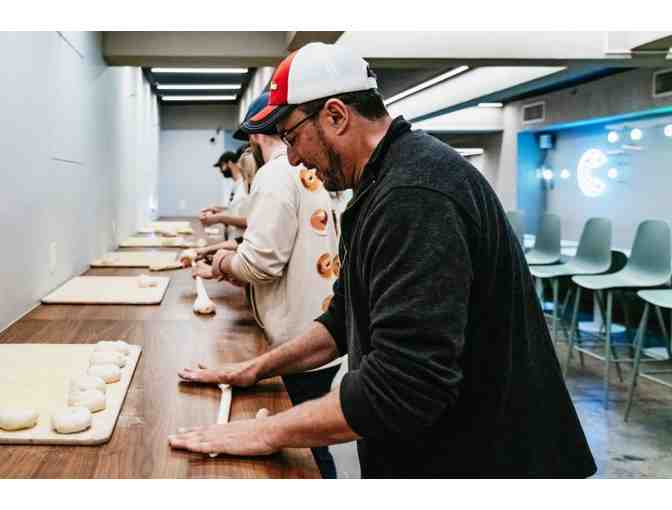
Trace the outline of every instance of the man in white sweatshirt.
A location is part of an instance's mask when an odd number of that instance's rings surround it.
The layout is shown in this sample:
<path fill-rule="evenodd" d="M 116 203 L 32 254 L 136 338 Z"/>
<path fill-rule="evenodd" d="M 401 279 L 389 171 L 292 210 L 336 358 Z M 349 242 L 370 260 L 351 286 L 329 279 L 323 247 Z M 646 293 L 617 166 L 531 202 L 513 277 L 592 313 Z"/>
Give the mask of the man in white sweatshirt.
<path fill-rule="evenodd" d="M 263 329 L 271 347 L 276 347 L 296 337 L 308 328 L 316 318 L 327 309 L 332 295 L 332 287 L 339 274 L 338 239 L 331 198 L 313 170 L 291 166 L 287 158 L 287 147 L 272 129 L 254 122 L 254 116 L 268 104 L 267 92 L 251 105 L 245 120 L 234 136 L 241 138 L 248 136 L 252 148 L 265 162 L 255 176 L 248 201 L 247 229 L 236 252 L 221 249 L 215 257 L 211 268 L 202 262 L 193 272 L 202 276 L 224 279 L 239 285 L 250 283 L 251 302 L 256 320 Z M 340 365 L 340 360 L 335 360 L 313 371 L 284 376 L 283 380 L 294 405 L 323 396 L 330 391 L 331 383 Z M 326 447 L 312 449 L 323 477 L 336 477 L 333 461 Z"/>

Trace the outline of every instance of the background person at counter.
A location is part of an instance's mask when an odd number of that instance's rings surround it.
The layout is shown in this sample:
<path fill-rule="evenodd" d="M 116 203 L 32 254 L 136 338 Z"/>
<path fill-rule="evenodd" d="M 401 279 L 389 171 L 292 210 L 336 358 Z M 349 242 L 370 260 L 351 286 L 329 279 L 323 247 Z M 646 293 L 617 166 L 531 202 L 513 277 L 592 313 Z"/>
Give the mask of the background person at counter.
<path fill-rule="evenodd" d="M 596 466 L 563 381 L 548 332 L 522 252 L 497 197 L 481 174 L 449 147 L 411 126 L 401 117 L 391 120 L 376 89 L 377 83 L 366 62 L 344 47 L 316 43 L 306 45 L 282 62 L 272 78 L 269 105 L 257 120 L 276 123 L 292 164 L 315 168 L 329 191 L 352 187 L 356 193 L 342 217 L 341 258 L 344 264 L 329 308 L 305 334 L 253 360 L 216 369 L 186 369 L 179 374 L 187 380 L 249 386 L 266 377 L 310 369 L 347 352 L 350 367 L 339 388 L 326 396 L 265 419 L 189 429 L 170 439 L 171 446 L 201 452 L 219 451 L 234 454 L 267 454 L 283 448 L 325 445 L 357 439 L 362 477 L 586 477 L 596 472 Z"/>

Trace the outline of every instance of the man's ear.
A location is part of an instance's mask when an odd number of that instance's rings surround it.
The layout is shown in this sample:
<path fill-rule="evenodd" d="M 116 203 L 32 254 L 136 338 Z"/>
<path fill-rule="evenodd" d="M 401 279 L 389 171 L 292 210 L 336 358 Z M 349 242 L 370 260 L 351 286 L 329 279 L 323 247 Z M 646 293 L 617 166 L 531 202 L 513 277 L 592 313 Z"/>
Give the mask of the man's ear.
<path fill-rule="evenodd" d="M 340 135 L 349 127 L 351 113 L 348 107 L 340 100 L 335 98 L 327 101 L 323 110 L 326 115 L 326 122 L 328 126 L 334 130 L 336 134 Z"/>

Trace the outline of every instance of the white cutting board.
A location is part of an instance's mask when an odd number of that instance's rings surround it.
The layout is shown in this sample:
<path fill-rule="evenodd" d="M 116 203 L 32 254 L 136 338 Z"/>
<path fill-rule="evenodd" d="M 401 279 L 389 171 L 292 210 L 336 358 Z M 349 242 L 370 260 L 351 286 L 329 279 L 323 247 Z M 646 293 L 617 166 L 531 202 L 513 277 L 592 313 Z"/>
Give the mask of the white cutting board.
<path fill-rule="evenodd" d="M 185 230 L 191 231 L 192 229 L 189 221 L 184 221 L 172 222 L 168 222 L 156 221 L 158 222 L 153 222 L 139 230 L 140 233 L 152 233 L 162 231 L 176 231 Z"/>
<path fill-rule="evenodd" d="M 116 252 L 109 253 L 103 257 L 92 262 L 90 267 L 138 267 L 165 266 L 176 262 L 176 252 Z M 114 258 L 114 260 L 106 260 L 109 258 Z"/>
<path fill-rule="evenodd" d="M 0 444 L 98 445 L 110 440 L 142 350 L 140 346 L 131 345 L 127 364 L 122 370 L 122 377 L 119 382 L 106 385 L 106 409 L 93 414 L 92 425 L 87 431 L 71 434 L 60 434 L 53 431 L 51 425 L 51 416 L 54 411 L 67 406 L 67 398 L 70 378 L 86 374 L 94 344 L 0 344 L 0 405 L 9 407 L 34 408 L 40 412 L 39 421 L 34 428 L 18 431 L 5 431 L 0 428 Z"/>
<path fill-rule="evenodd" d="M 50 294 L 42 299 L 42 303 L 49 304 L 118 304 L 145 305 L 160 304 L 170 282 L 170 277 L 164 277 L 150 276 L 158 281 L 157 287 L 139 288 L 137 276 L 80 276 L 72 279 Z"/>
<path fill-rule="evenodd" d="M 120 247 L 167 247 L 186 248 L 195 246 L 195 243 L 191 241 L 187 241 L 181 237 L 172 238 L 152 237 L 131 236 L 120 243 Z"/>

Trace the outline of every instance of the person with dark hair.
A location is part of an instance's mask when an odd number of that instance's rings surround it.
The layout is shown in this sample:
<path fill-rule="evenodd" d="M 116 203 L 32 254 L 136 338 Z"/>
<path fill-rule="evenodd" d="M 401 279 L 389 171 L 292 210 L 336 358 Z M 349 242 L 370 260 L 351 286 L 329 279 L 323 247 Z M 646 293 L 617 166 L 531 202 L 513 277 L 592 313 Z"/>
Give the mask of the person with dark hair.
<path fill-rule="evenodd" d="M 376 82 L 365 61 L 343 46 L 309 43 L 280 63 L 271 81 L 269 105 L 256 120 L 275 127 L 288 148 L 289 163 L 313 168 L 328 190 L 354 189 L 354 196 L 341 218 L 340 273 L 328 308 L 305 333 L 256 359 L 216 368 L 189 370 L 191 380 L 248 387 L 265 378 L 313 368 L 347 352 L 350 366 L 339 387 L 327 395 L 271 417 L 190 429 L 169 439 L 173 448 L 240 455 L 270 454 L 284 448 L 316 446 L 357 440 L 362 477 L 392 477 L 545 478 L 586 477 L 595 473 L 596 466 L 564 381 L 524 255 L 498 198 L 483 176 L 453 149 L 422 131 L 413 131 L 404 117 L 391 118 L 384 110 Z"/>

